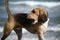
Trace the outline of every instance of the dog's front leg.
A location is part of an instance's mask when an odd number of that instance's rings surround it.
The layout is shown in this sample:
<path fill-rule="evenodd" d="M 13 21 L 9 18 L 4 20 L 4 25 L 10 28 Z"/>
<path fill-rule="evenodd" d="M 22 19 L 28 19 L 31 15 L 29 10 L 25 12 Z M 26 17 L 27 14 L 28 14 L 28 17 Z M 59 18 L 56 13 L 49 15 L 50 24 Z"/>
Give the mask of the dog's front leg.
<path fill-rule="evenodd" d="M 22 28 L 20 27 L 16 28 L 14 30 L 16 33 L 18 37 L 18 40 L 21 40 L 22 36 Z"/>
<path fill-rule="evenodd" d="M 43 31 L 42 28 L 38 27 L 37 29 L 37 33 L 39 40 L 45 40 L 43 35 Z"/>

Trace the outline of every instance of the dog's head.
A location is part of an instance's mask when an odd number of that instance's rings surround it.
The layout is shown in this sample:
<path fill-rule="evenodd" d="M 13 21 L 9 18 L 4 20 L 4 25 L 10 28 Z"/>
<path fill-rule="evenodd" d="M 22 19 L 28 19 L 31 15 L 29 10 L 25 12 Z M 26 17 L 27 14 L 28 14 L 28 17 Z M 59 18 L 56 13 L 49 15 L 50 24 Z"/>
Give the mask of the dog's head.
<path fill-rule="evenodd" d="M 28 16 L 28 18 L 36 20 L 32 23 L 34 24 L 38 22 L 43 23 L 47 21 L 47 17 L 48 15 L 47 11 L 43 8 L 34 8 Z"/>
<path fill-rule="evenodd" d="M 32 24 L 34 24 L 38 22 L 38 16 L 36 14 L 30 13 L 28 15 L 28 20 L 29 18 L 32 22 Z"/>
<path fill-rule="evenodd" d="M 45 23 L 43 22 L 47 21 L 47 17 L 48 15 L 47 11 L 43 8 L 36 8 L 32 10 L 32 13 L 37 15 L 38 17 L 38 21 L 42 23 Z"/>

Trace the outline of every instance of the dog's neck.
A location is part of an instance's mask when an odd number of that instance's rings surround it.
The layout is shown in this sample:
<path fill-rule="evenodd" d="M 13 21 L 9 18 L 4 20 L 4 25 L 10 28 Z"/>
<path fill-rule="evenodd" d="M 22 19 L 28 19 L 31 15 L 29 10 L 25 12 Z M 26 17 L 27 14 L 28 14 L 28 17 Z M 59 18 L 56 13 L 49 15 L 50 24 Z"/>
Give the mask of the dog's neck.
<path fill-rule="evenodd" d="M 47 21 L 43 22 L 37 21 L 34 23 L 32 24 L 37 24 L 41 25 L 49 22 L 49 18 L 47 18 Z"/>
<path fill-rule="evenodd" d="M 48 20 L 39 24 L 44 24 L 49 22 L 49 18 L 46 19 Z"/>

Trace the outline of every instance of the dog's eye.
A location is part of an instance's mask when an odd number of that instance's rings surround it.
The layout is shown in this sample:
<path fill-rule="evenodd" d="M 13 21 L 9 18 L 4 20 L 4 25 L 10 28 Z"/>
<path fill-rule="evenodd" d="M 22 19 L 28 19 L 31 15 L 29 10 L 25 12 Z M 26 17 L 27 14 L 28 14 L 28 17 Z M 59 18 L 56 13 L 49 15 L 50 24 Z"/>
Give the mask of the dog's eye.
<path fill-rule="evenodd" d="M 36 13 L 34 12 L 36 11 L 32 10 L 33 13 Z"/>

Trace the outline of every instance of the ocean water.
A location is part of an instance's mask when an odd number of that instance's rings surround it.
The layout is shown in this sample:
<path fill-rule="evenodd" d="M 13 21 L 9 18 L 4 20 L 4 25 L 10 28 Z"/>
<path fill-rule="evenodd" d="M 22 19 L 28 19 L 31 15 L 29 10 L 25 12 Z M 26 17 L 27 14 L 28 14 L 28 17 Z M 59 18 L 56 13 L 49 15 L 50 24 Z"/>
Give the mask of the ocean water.
<path fill-rule="evenodd" d="M 33 8 L 42 7 L 46 9 L 48 13 L 50 19 L 47 32 L 44 34 L 45 39 L 48 40 L 60 40 L 60 2 L 47 2 L 33 1 L 9 1 L 9 6 L 12 13 L 12 14 L 16 13 L 14 14 L 20 13 L 24 13 L 22 12 L 27 13 L 29 13 Z M 3 2 L 0 2 L 1 6 L 0 4 L 0 39 L 2 37 L 3 33 L 4 24 L 8 16 L 5 8 L 5 1 L 1 1 Z M 23 34 L 22 38 L 23 36 L 22 40 L 38 40 L 38 38 L 36 34 L 32 34 L 28 32 L 28 31 L 23 28 Z M 8 38 L 6 39 L 9 40 L 17 40 L 17 36 L 13 30 L 12 32 Z M 12 39 L 12 37 L 13 37 L 13 38 Z"/>

